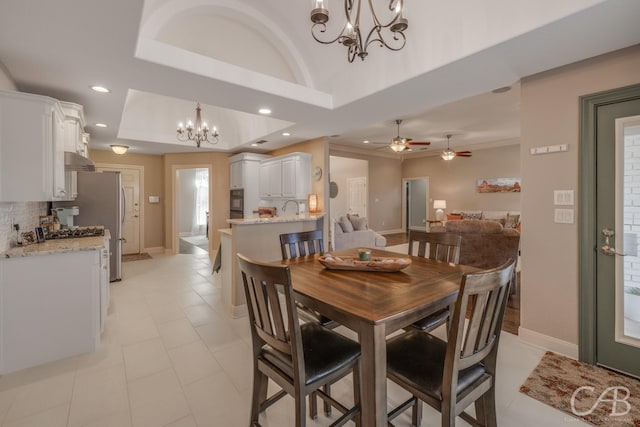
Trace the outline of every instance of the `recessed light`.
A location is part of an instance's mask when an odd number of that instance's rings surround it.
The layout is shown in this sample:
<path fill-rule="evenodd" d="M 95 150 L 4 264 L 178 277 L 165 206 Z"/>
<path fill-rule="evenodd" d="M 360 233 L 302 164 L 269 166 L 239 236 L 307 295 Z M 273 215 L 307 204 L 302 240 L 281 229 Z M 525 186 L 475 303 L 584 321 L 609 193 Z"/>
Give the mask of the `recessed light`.
<path fill-rule="evenodd" d="M 96 123 L 95 126 L 97 127 L 106 128 L 107 126 L 106 124 L 102 123 Z"/>
<path fill-rule="evenodd" d="M 365 144 L 367 144 L 371 141 L 367 140 L 364 140 L 363 143 Z"/>
<path fill-rule="evenodd" d="M 282 136 L 289 136 L 292 135 L 288 132 L 284 132 L 283 131 Z"/>
<path fill-rule="evenodd" d="M 107 88 L 99 85 L 94 85 L 90 87 L 93 90 L 97 92 L 104 93 L 108 93 L 111 91 Z"/>
<path fill-rule="evenodd" d="M 506 86 L 502 87 L 492 90 L 492 93 L 497 94 L 507 92 L 511 90 L 511 86 Z"/>
<path fill-rule="evenodd" d="M 260 108 L 258 111 L 260 114 L 267 115 L 271 114 L 272 111 L 270 109 L 266 108 Z"/>

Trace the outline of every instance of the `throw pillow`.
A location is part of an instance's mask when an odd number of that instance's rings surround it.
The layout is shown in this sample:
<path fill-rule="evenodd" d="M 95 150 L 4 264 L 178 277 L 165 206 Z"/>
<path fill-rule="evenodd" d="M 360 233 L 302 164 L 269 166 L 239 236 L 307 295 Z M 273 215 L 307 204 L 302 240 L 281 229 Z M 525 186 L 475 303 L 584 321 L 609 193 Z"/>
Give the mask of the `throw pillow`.
<path fill-rule="evenodd" d="M 462 214 L 462 219 L 475 219 L 479 220 L 482 219 L 482 211 L 464 211 L 460 214 Z"/>
<path fill-rule="evenodd" d="M 460 220 L 462 219 L 462 215 L 458 214 L 448 214 L 447 216 L 447 220 Z"/>
<path fill-rule="evenodd" d="M 338 221 L 338 223 L 341 227 L 343 232 L 347 233 L 355 231 L 351 222 L 347 217 L 343 216 L 341 216 Z"/>
<path fill-rule="evenodd" d="M 520 219 L 520 215 L 515 215 L 507 214 L 507 216 L 504 224 L 504 228 L 516 228 L 520 222 L 519 217 Z"/>
<path fill-rule="evenodd" d="M 349 216 L 349 218 L 352 224 L 355 231 L 366 230 L 368 229 L 367 219 L 365 217 L 361 217 L 352 215 L 353 216 Z"/>

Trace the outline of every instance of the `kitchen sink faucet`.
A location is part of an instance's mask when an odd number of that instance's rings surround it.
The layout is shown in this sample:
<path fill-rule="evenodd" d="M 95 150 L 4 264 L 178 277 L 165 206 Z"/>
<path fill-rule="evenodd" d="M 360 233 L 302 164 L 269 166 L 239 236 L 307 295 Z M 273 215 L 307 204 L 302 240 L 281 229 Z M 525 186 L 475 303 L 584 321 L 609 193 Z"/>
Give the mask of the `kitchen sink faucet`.
<path fill-rule="evenodd" d="M 289 202 L 292 202 L 296 204 L 296 215 L 299 215 L 300 213 L 300 205 L 298 201 L 292 199 L 288 199 L 290 200 L 285 201 L 284 206 L 283 204 L 282 211 L 284 212 L 286 211 L 286 207 Z"/>

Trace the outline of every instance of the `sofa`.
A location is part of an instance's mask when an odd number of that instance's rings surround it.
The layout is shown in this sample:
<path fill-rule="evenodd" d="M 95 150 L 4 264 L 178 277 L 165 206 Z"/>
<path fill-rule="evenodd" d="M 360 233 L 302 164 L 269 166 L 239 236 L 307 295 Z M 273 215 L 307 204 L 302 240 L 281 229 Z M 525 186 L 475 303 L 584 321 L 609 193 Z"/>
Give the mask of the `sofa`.
<path fill-rule="evenodd" d="M 510 258 L 517 262 L 519 253 L 520 232 L 515 228 L 505 228 L 499 221 L 491 220 L 465 219 L 461 220 L 446 220 L 443 225 L 438 225 L 431 227 L 430 232 L 447 232 L 462 235 L 459 263 L 485 269 L 499 266 Z"/>
<path fill-rule="evenodd" d="M 460 219 L 473 220 L 473 219 L 480 220 L 498 221 L 505 228 L 514 228 L 521 232 L 520 211 L 508 211 L 486 210 L 462 210 L 460 211 L 453 211 L 447 215 L 447 220 L 456 220 Z"/>
<path fill-rule="evenodd" d="M 368 228 L 366 217 L 361 217 L 354 215 L 348 215 L 335 218 L 331 221 L 331 232 L 332 246 L 333 250 L 361 247 L 383 249 L 386 245 L 386 240 L 383 236 Z"/>

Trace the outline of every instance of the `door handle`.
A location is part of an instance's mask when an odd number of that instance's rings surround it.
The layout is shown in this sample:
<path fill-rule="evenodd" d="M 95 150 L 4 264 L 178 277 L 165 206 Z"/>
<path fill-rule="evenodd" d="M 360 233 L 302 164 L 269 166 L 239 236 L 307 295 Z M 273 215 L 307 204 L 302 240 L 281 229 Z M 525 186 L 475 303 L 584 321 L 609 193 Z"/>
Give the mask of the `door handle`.
<path fill-rule="evenodd" d="M 604 243 L 601 248 L 601 252 L 605 255 L 610 256 L 616 256 L 614 255 L 622 256 L 626 256 L 626 254 L 617 252 L 615 248 L 610 246 L 610 238 L 614 236 L 615 234 L 614 230 L 606 227 L 602 229 L 602 234 L 604 237 Z"/>

